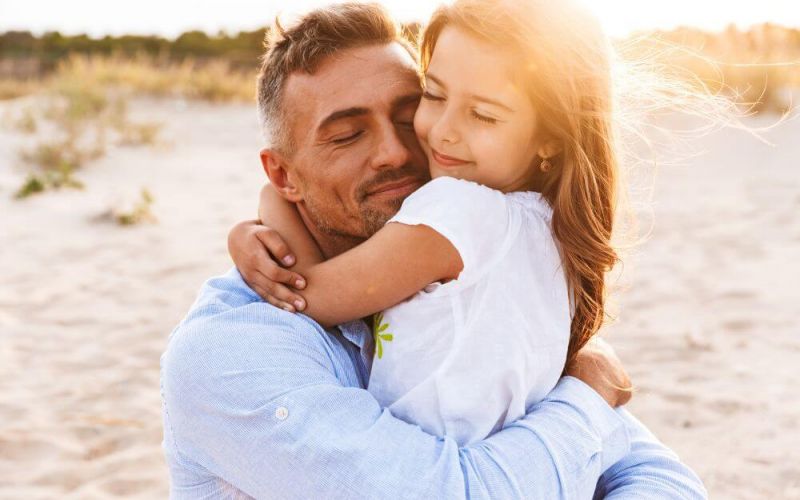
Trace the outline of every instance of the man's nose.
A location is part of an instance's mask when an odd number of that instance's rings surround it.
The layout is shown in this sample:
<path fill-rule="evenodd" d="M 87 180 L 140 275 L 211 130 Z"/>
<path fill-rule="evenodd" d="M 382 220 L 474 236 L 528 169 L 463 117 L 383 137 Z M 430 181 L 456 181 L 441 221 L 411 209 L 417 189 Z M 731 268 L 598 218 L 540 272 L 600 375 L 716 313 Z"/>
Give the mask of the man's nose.
<path fill-rule="evenodd" d="M 407 146 L 403 141 L 396 127 L 392 124 L 388 124 L 382 128 L 379 135 L 376 153 L 373 159 L 373 167 L 377 169 L 387 168 L 394 168 L 406 165 L 411 160 L 411 153 Z"/>

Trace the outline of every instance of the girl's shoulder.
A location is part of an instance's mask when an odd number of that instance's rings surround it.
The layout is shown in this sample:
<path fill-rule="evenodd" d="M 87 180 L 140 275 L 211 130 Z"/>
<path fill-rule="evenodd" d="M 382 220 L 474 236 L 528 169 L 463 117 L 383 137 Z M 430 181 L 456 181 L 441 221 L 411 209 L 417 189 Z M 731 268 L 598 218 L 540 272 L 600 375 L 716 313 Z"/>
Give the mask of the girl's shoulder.
<path fill-rule="evenodd" d="M 475 182 L 451 177 L 442 176 L 433 179 L 408 196 L 404 201 L 398 213 L 392 220 L 397 221 L 412 219 L 443 219 L 450 222 L 461 221 L 466 226 L 479 226 L 488 219 L 501 224 L 508 218 L 509 203 L 505 195 L 501 192 Z"/>
<path fill-rule="evenodd" d="M 503 193 L 473 182 L 449 177 L 438 177 L 429 182 L 407 197 L 397 213 L 388 222 L 428 226 L 446 238 L 459 253 L 463 263 L 463 269 L 458 281 L 464 283 L 480 276 L 483 269 L 491 266 L 493 262 L 500 258 L 515 238 L 519 227 L 518 218 L 511 213 L 509 201 Z"/>
<path fill-rule="evenodd" d="M 521 212 L 537 216 L 548 223 L 552 222 L 553 210 L 550 204 L 541 193 L 530 191 L 524 192 L 515 192 L 506 194 L 507 200 Z"/>
<path fill-rule="evenodd" d="M 534 211 L 539 215 L 548 219 L 552 218 L 552 208 L 548 202 L 541 193 L 532 191 L 522 191 L 506 193 L 473 181 L 452 177 L 442 176 L 431 180 L 417 192 L 427 192 L 431 194 L 436 193 L 437 199 L 458 198 L 466 197 L 474 202 L 479 199 L 492 198 L 497 201 L 501 201 L 512 204 L 524 210 Z"/>
<path fill-rule="evenodd" d="M 401 209 L 401 213 L 407 214 L 412 211 L 423 211 L 429 214 L 438 213 L 453 220 L 458 219 L 467 220 L 472 227 L 479 227 L 484 223 L 495 224 L 517 220 L 522 223 L 533 218 L 548 226 L 552 224 L 553 209 L 541 193 L 528 191 L 505 193 L 473 181 L 452 177 L 442 176 L 433 179 L 409 196 Z"/>

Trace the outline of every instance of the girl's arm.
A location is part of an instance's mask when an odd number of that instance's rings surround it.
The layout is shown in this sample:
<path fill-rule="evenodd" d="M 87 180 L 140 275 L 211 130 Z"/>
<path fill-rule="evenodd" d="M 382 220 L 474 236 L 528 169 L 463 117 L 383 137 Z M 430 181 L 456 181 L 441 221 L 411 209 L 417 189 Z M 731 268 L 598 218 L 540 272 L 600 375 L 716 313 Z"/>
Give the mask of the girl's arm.
<path fill-rule="evenodd" d="M 463 267 L 460 254 L 448 239 L 429 227 L 422 225 L 388 224 L 371 238 L 357 247 L 325 262 L 321 253 L 293 205 L 281 197 L 270 185 L 262 189 L 258 216 L 264 226 L 244 223 L 232 231 L 229 240 L 230 252 L 245 281 L 270 303 L 289 311 L 302 311 L 326 327 L 363 317 L 399 303 L 432 282 L 455 279 Z M 289 246 L 295 251 L 296 258 L 293 272 L 281 268 L 275 261 L 289 255 Z"/>
<path fill-rule="evenodd" d="M 397 304 L 433 282 L 457 278 L 463 266 L 460 255 L 448 239 L 429 227 L 422 225 L 388 224 L 365 242 L 342 254 L 326 261 L 302 221 L 293 204 L 286 201 L 271 186 L 266 186 L 262 191 L 259 215 L 263 223 L 277 230 L 289 243 L 297 255 L 297 264 L 292 268 L 306 279 L 306 287 L 302 290 L 306 307 L 296 307 L 326 327 L 360 318 Z"/>
<path fill-rule="evenodd" d="M 391 223 L 385 226 L 365 242 L 335 258 L 298 270 L 306 277 L 307 285 L 303 293 L 308 305 L 303 312 L 326 327 L 363 317 L 377 312 L 399 303 L 421 290 L 430 283 L 457 278 L 463 267 L 459 253 L 449 240 L 428 226 Z"/>
<path fill-rule="evenodd" d="M 291 247 L 296 258 L 297 268 L 306 267 L 323 262 L 324 258 L 318 246 L 303 222 L 295 206 L 281 197 L 271 184 L 265 184 L 260 193 L 258 216 L 262 225 L 267 226 L 277 231 Z"/>

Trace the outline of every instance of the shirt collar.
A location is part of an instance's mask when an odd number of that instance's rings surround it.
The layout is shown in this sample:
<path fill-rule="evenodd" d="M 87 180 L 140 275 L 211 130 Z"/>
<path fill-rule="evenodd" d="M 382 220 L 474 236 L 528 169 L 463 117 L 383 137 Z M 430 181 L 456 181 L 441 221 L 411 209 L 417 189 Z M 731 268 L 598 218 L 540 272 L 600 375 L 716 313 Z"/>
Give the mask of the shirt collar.
<path fill-rule="evenodd" d="M 372 333 L 366 323 L 360 319 L 340 324 L 337 327 L 345 338 L 359 348 L 363 360 L 368 370 L 371 368 L 372 359 L 374 351 L 374 341 Z"/>

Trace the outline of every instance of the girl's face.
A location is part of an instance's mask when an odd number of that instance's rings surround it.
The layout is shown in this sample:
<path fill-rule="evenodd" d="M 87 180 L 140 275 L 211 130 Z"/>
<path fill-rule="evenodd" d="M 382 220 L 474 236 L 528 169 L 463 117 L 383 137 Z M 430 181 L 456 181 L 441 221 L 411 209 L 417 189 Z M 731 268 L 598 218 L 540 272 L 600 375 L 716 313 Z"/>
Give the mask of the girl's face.
<path fill-rule="evenodd" d="M 445 27 L 440 34 L 425 76 L 423 97 L 414 118 L 414 127 L 419 140 L 428 157 L 431 177 L 448 176 L 469 180 L 506 192 L 531 189 L 531 178 L 538 166 L 534 160 L 539 149 L 537 116 L 531 102 L 520 85 L 519 70 L 524 61 L 494 45 L 472 36 L 457 28 Z"/>

